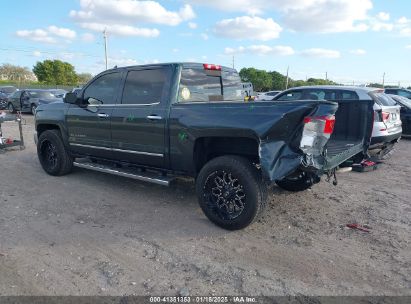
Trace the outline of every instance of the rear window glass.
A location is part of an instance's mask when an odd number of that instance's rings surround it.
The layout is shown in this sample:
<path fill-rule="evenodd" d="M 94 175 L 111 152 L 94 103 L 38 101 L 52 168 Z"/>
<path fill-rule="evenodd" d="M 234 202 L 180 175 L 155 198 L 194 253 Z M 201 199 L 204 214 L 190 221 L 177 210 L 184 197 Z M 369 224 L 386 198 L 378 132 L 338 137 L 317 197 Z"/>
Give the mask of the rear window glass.
<path fill-rule="evenodd" d="M 396 104 L 396 102 L 391 98 L 387 95 L 383 93 L 374 93 L 373 95 L 376 103 L 383 106 L 395 106 Z"/>
<path fill-rule="evenodd" d="M 244 88 L 239 75 L 236 71 L 232 70 L 223 70 L 222 73 L 223 91 L 223 95 L 224 101 L 243 101 L 245 96 Z"/>
<path fill-rule="evenodd" d="M 179 102 L 198 102 L 221 101 L 243 101 L 245 95 L 243 85 L 237 72 L 229 70 L 223 70 L 221 74 L 217 73 L 207 73 L 207 71 L 202 69 L 187 68 L 182 70 L 179 91 Z"/>
<path fill-rule="evenodd" d="M 275 100 L 282 101 L 287 101 L 302 100 L 303 95 L 302 91 L 293 91 L 280 96 L 281 97 L 275 98 Z"/>

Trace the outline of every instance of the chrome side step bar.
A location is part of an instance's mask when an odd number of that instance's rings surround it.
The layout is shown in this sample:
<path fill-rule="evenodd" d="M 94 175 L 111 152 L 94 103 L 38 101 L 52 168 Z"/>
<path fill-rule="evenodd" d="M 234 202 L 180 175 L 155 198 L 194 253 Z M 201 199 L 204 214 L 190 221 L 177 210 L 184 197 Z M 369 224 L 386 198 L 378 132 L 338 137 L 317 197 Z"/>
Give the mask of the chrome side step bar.
<path fill-rule="evenodd" d="M 79 161 L 74 161 L 73 166 L 77 167 L 91 170 L 110 174 L 125 177 L 147 182 L 158 184 L 158 185 L 169 186 L 170 182 L 176 177 L 170 176 L 163 176 L 154 172 L 145 171 L 141 171 L 135 168 L 128 167 L 124 168 L 125 167 L 118 167 L 120 168 L 95 163 L 88 161 Z"/>

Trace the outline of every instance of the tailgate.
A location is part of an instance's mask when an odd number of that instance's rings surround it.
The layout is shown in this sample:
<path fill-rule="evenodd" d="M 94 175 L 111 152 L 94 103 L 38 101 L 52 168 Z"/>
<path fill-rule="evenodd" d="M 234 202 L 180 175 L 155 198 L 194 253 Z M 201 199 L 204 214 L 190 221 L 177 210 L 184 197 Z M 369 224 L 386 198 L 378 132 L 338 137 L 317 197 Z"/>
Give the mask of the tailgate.
<path fill-rule="evenodd" d="M 326 162 L 323 169 L 328 170 L 332 169 L 354 156 L 360 153 L 365 154 L 369 146 L 373 125 L 373 106 L 374 102 L 371 100 L 338 100 L 339 107 L 335 115 L 335 123 L 334 130 L 330 138 L 325 147 L 324 153 L 326 156 Z"/>

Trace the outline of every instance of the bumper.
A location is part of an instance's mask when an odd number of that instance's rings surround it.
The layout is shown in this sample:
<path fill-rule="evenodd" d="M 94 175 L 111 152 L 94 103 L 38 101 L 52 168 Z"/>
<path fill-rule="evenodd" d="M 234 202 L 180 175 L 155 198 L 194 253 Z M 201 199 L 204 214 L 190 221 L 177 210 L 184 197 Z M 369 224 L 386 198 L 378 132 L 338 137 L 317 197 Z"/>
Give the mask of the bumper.
<path fill-rule="evenodd" d="M 371 139 L 371 144 L 369 148 L 370 150 L 372 149 L 383 148 L 388 145 L 393 143 L 398 142 L 401 136 L 401 133 L 397 133 L 395 134 L 383 136 L 373 137 Z"/>

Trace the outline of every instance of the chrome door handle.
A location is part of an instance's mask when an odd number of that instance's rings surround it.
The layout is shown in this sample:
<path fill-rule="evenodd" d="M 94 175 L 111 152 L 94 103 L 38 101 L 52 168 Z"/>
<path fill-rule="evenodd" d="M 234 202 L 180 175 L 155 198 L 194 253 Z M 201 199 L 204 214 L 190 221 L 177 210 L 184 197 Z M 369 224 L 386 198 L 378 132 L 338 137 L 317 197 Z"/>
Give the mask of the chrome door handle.
<path fill-rule="evenodd" d="M 104 113 L 100 113 L 96 115 L 100 118 L 108 118 L 110 115 Z"/>
<path fill-rule="evenodd" d="M 160 116 L 154 115 L 150 115 L 146 117 L 147 119 L 152 120 L 160 120 L 163 118 Z"/>

